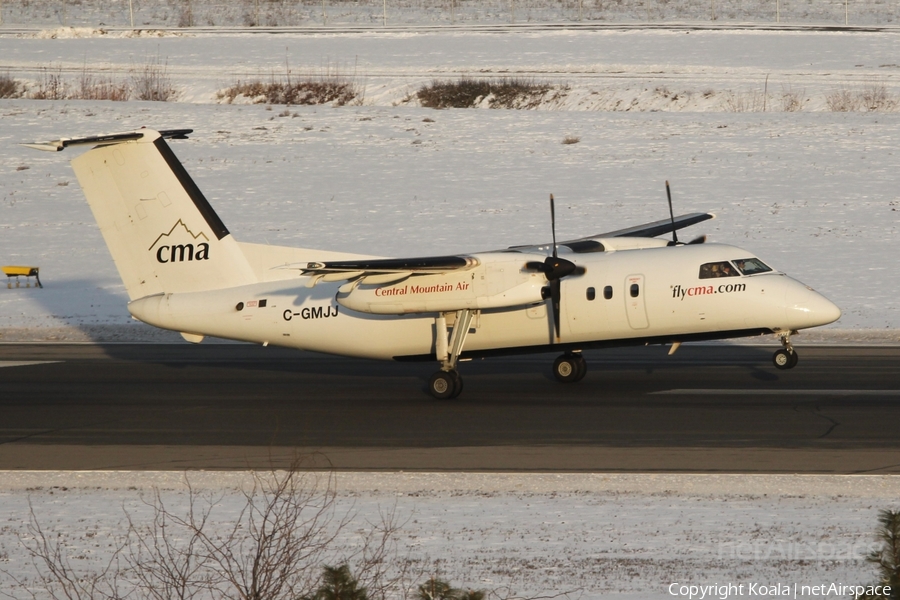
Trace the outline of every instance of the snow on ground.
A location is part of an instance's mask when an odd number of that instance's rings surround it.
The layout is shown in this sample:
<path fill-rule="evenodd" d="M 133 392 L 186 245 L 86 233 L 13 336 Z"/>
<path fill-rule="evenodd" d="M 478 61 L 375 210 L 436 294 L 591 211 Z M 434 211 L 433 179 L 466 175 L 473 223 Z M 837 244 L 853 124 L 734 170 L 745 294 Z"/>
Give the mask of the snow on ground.
<path fill-rule="evenodd" d="M 547 196 L 553 192 L 558 200 L 558 234 L 563 240 L 663 218 L 666 214 L 663 181 L 670 179 L 678 211 L 713 211 L 719 217 L 682 235 L 708 233 L 711 240 L 738 244 L 825 294 L 844 309 L 836 329 L 897 330 L 900 326 L 900 284 L 894 272 L 900 204 L 895 178 L 900 117 L 892 114 L 784 113 L 706 114 L 456 110 L 374 107 L 321 108 L 125 103 L 2 101 L 0 226 L 2 263 L 40 265 L 46 289 L 0 289 L 0 328 L 129 324 L 124 291 L 65 156 L 16 147 L 15 142 L 149 127 L 193 127 L 197 132 L 190 141 L 172 144 L 237 240 L 387 255 L 429 255 L 500 248 L 508 245 L 546 241 L 548 234 Z M 566 135 L 580 137 L 578 144 L 561 144 Z"/>
<path fill-rule="evenodd" d="M 189 2 L 172 2 L 168 0 L 134 0 L 129 2 L 92 0 L 62 3 L 51 0 L 6 0 L 0 7 L 0 22 L 15 25 L 133 26 L 138 27 L 274 26 L 347 25 L 373 26 L 406 24 L 439 25 L 593 21 L 618 23 L 682 21 L 776 23 L 876 24 L 895 23 L 900 15 L 900 8 L 894 3 L 881 0 L 778 0 L 670 0 L 638 0 L 557 2 L 541 0 L 357 0 L 353 2 L 306 0 L 298 2 L 223 2 L 219 0 L 193 0 Z"/>
<path fill-rule="evenodd" d="M 855 93 L 882 87 L 896 109 L 900 94 L 900 58 L 896 53 L 898 29 L 890 32 L 656 31 L 520 31 L 503 34 L 451 31 L 419 32 L 411 31 L 395 33 L 244 35 L 186 35 L 128 38 L 111 35 L 58 39 L 0 37 L 0 72 L 34 84 L 55 74 L 77 85 L 84 72 L 126 83 L 148 62 L 162 64 L 178 90 L 181 102 L 215 103 L 217 92 L 243 79 L 284 80 L 289 69 L 293 77 L 326 72 L 342 74 L 364 87 L 366 105 L 391 106 L 402 102 L 424 84 L 436 78 L 516 76 L 569 86 L 572 91 L 548 107 L 557 110 L 631 110 L 710 111 L 783 110 L 786 95 L 796 100 L 794 108 L 806 111 L 828 110 L 828 96 L 843 90 Z"/>
<path fill-rule="evenodd" d="M 900 93 L 896 32 L 646 31 L 561 31 L 490 33 L 457 31 L 336 34 L 179 35 L 159 38 L 102 36 L 60 39 L 0 37 L 0 70 L 32 86 L 53 74 L 75 83 L 81 72 L 125 81 L 150 60 L 163 65 L 179 97 L 172 103 L 0 100 L 0 263 L 40 265 L 46 290 L 0 289 L 0 325 L 5 339 L 169 339 L 130 321 L 123 290 L 67 162 L 79 149 L 54 156 L 23 149 L 18 142 L 140 128 L 194 127 L 194 139 L 173 146 L 238 240 L 390 255 L 413 255 L 489 249 L 547 240 L 547 194 L 554 193 L 561 203 L 559 235 L 573 238 L 665 217 L 663 181 L 672 181 L 678 211 L 712 210 L 719 218 L 694 229 L 716 240 L 736 243 L 824 293 L 844 309 L 844 317 L 830 328 L 847 338 L 897 342 L 900 323 L 898 281 L 893 270 L 900 200 L 895 183 L 896 159 Z M 563 98 L 535 111 L 423 110 L 408 99 L 423 82 L 463 75 L 532 77 L 569 87 Z M 215 104 L 217 92 L 239 80 L 281 78 L 289 68 L 293 76 L 338 70 L 366 89 L 362 107 L 297 107 Z M 883 90 L 886 112 L 840 113 L 825 110 L 829 93 Z M 801 112 L 783 112 L 786 96 L 797 96 Z"/>
<path fill-rule="evenodd" d="M 777 476 L 573 474 L 337 473 L 338 513 L 354 511 L 358 517 L 338 540 L 338 550 L 357 544 L 356 530 L 378 519 L 378 510 L 393 509 L 404 523 L 400 532 L 401 549 L 429 574 L 436 571 L 456 585 L 485 589 L 509 588 L 524 597 L 568 593 L 568 598 L 640 598 L 648 600 L 672 598 L 667 589 L 671 583 L 694 584 L 871 584 L 875 574 L 863 557 L 872 547 L 878 509 L 899 508 L 900 478 L 893 476 Z M 184 507 L 187 496 L 182 475 L 175 473 L 77 473 L 5 472 L 0 479 L 0 582 L 28 577 L 30 571 L 17 537 L 24 534 L 29 501 L 44 528 L 61 534 L 79 569 L 99 565 L 108 551 L 109 540 L 122 532 L 123 511 L 146 519 L 140 499 L 160 488 L 166 503 L 178 513 Z M 206 473 L 188 474 L 194 489 L 220 495 L 214 519 L 232 519 L 242 503 L 237 490 L 249 481 L 246 473 Z"/>
<path fill-rule="evenodd" d="M 571 238 L 665 217 L 664 179 L 670 179 L 679 211 L 714 211 L 719 218 L 694 229 L 714 240 L 738 244 L 829 296 L 845 310 L 836 333 L 897 343 L 900 326 L 900 284 L 895 272 L 900 198 L 895 178 L 900 121 L 897 113 L 831 113 L 823 110 L 825 94 L 842 87 L 880 85 L 897 95 L 896 34 L 664 32 L 570 32 L 491 35 L 464 33 L 372 35 L 103 37 L 44 39 L 0 37 L 0 72 L 34 79 L 44 67 L 74 77 L 80 68 L 123 76 L 150 56 L 161 57 L 181 95 L 177 103 L 0 100 L 0 264 L 38 264 L 46 289 L 0 289 L 0 332 L 4 340 L 57 338 L 132 339 L 148 335 L 127 314 L 123 289 L 67 162 L 78 150 L 56 155 L 22 149 L 18 142 L 149 127 L 193 127 L 197 134 L 173 147 L 238 240 L 390 255 L 419 255 L 490 249 L 548 239 L 547 195 L 557 196 L 559 236 Z M 394 503 L 408 518 L 403 542 L 427 565 L 441 557 L 440 572 L 457 584 L 488 588 L 510 586 L 527 595 L 573 591 L 585 598 L 664 598 L 669 583 L 867 583 L 874 577 L 861 556 L 868 547 L 878 508 L 897 507 L 900 479 L 889 477 L 387 474 L 339 474 L 339 501 L 366 516 Z M 27 572 L 18 543 L 29 497 L 37 514 L 87 556 L 98 557 L 97 538 L 116 531 L 123 506 L 138 508 L 140 495 L 160 486 L 175 504 L 185 498 L 177 473 L 12 473 L 0 475 L 0 567 L 20 577 Z M 399 103 L 423 81 L 462 74 L 531 74 L 571 86 L 569 101 L 540 111 L 430 110 Z M 365 105 L 344 108 L 214 105 L 215 92 L 242 77 L 283 74 L 285 60 L 300 73 L 338 64 L 366 85 Z M 802 89 L 809 101 L 797 112 L 729 112 L 727 93 L 762 94 L 767 76 L 771 103 L 783 89 Z M 206 489 L 234 490 L 243 474 L 191 474 Z M 236 493 L 227 491 L 221 509 L 233 512 Z M 580 138 L 577 144 L 561 144 L 566 135 Z"/>

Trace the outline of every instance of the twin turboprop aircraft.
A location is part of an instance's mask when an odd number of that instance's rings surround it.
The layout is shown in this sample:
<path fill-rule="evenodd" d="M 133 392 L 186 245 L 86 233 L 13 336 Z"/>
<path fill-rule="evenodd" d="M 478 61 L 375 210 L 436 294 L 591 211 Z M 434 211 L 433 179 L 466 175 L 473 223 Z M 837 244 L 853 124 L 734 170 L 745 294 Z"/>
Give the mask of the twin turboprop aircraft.
<path fill-rule="evenodd" d="M 94 146 L 71 163 L 129 295 L 128 309 L 134 317 L 153 326 L 180 332 L 187 341 L 198 343 L 209 336 L 350 356 L 403 361 L 437 360 L 441 367 L 430 379 L 428 389 L 436 398 L 454 398 L 463 390 L 458 363 L 475 357 L 532 352 L 562 352 L 553 365 L 553 375 L 561 382 L 577 382 L 587 374 L 582 349 L 651 344 L 672 344 L 672 352 L 683 342 L 776 334 L 784 346 L 772 356 L 776 368 L 791 369 L 799 360 L 789 338 L 798 330 L 827 324 L 841 317 L 838 307 L 802 283 L 775 270 L 748 251 L 729 245 L 708 243 L 701 237 L 687 244 L 678 243 L 675 231 L 715 217 L 705 213 L 691 214 L 613 232 L 558 243 L 544 244 L 450 256 L 403 258 L 381 258 L 317 250 L 245 243 L 235 240 L 172 151 L 165 139 L 184 139 L 192 130 L 141 131 L 29 144 L 33 148 L 56 151 L 75 145 Z M 655 237 L 672 232 L 672 242 Z"/>

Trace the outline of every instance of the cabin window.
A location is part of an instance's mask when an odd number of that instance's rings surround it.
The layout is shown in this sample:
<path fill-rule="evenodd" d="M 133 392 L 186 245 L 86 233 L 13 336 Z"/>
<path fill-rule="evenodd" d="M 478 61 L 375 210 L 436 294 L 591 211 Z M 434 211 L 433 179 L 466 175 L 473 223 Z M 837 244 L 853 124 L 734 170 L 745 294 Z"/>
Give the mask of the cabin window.
<path fill-rule="evenodd" d="M 757 258 L 747 258 L 743 259 L 735 260 L 734 263 L 743 275 L 751 275 L 759 273 L 768 272 L 773 270 Z"/>
<path fill-rule="evenodd" d="M 723 261 L 719 262 L 708 263 L 701 265 L 698 278 L 703 279 L 740 276 L 740 274 L 735 267 L 731 265 L 728 261 Z"/>
<path fill-rule="evenodd" d="M 588 287 L 586 291 L 586 297 L 588 301 L 592 301 L 595 300 L 595 296 L 596 296 L 594 287 Z"/>
<path fill-rule="evenodd" d="M 613 297 L 613 287 L 608 285 L 604 287 L 604 298 L 608 300 L 612 299 Z"/>
<path fill-rule="evenodd" d="M 640 287 L 639 285 L 635 283 L 636 284 L 631 284 L 630 289 L 630 294 L 632 298 L 635 298 L 639 296 L 640 291 Z"/>

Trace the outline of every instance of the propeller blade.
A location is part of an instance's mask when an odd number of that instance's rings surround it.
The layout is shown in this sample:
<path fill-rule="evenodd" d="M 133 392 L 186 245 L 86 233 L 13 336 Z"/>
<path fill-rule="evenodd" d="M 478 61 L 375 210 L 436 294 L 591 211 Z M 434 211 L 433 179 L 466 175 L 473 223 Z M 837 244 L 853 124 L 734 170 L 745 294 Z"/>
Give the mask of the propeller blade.
<path fill-rule="evenodd" d="M 668 180 L 666 180 L 665 183 L 668 202 L 673 229 L 673 246 L 678 244 L 677 234 L 677 230 L 673 228 L 675 228 L 675 221 L 673 209 L 672 199 L 670 187 Z"/>
<path fill-rule="evenodd" d="M 555 203 L 553 194 L 550 194 L 551 221 L 552 236 L 553 246 L 552 255 L 555 259 L 558 256 L 556 239 L 555 228 Z"/>
<path fill-rule="evenodd" d="M 554 327 L 554 331 L 557 343 L 559 343 L 561 338 L 560 333 L 560 314 L 561 292 L 561 281 L 558 279 L 553 279 L 550 282 Z"/>
<path fill-rule="evenodd" d="M 705 243 L 707 240 L 707 235 L 704 234 L 688 242 L 688 245 L 699 244 Z"/>

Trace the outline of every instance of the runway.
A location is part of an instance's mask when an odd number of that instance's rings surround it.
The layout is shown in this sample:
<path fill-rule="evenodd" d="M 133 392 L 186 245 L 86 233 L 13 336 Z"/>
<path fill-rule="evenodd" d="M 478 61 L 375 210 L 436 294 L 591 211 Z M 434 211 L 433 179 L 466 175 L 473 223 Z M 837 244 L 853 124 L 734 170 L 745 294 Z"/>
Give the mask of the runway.
<path fill-rule="evenodd" d="M 0 469 L 226 469 L 283 466 L 300 457 L 306 466 L 361 470 L 415 470 L 760 473 L 900 473 L 900 347 L 804 347 L 798 338 L 799 365 L 791 371 L 776 371 L 769 358 L 776 346 L 685 345 L 672 357 L 663 346 L 585 352 L 590 372 L 580 384 L 558 384 L 549 373 L 554 355 L 517 356 L 464 363 L 465 392 L 455 401 L 436 401 L 425 393 L 426 380 L 436 366 L 346 359 L 268 347 L 234 344 L 128 345 L 0 344 Z"/>

